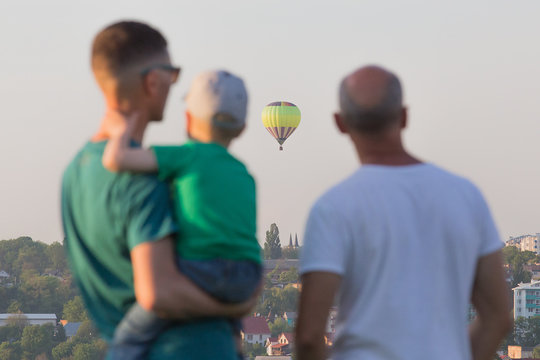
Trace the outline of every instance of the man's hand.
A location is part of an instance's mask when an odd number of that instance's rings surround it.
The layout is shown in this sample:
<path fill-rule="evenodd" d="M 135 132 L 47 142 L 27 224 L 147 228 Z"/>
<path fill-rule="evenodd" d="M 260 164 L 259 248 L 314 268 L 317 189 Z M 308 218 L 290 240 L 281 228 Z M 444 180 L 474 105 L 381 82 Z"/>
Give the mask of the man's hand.
<path fill-rule="evenodd" d="M 510 312 L 511 308 L 508 296 L 508 290 L 504 274 L 502 256 L 502 252 L 498 251 L 480 258 L 477 265 L 476 276 L 473 288 L 472 302 L 476 309 L 477 313 L 477 318 L 469 325 L 469 331 L 471 342 L 472 352 L 474 360 L 492 360 L 497 348 L 504 337 L 512 328 L 512 321 Z"/>
<path fill-rule="evenodd" d="M 337 274 L 324 272 L 313 272 L 302 275 L 302 290 L 300 296 L 299 312 L 297 322 L 295 340 L 296 338 L 297 360 L 323 360 L 327 358 L 326 353 L 326 346 L 324 342 L 324 337 L 328 315 L 341 281 L 341 276 Z"/>
<path fill-rule="evenodd" d="M 165 318 L 185 319 L 201 317 L 225 317 L 238 318 L 249 314 L 256 304 L 260 289 L 246 302 L 239 304 L 222 304 L 198 287 L 185 276 L 178 271 L 174 257 L 173 238 L 167 237 L 158 241 L 143 243 L 135 247 L 131 252 L 134 275 L 135 294 L 138 303 L 148 311 L 152 311 Z"/>
<path fill-rule="evenodd" d="M 105 117 L 110 125 L 108 128 L 108 136 L 112 138 L 118 138 L 124 136 L 131 136 L 136 126 L 140 116 L 138 112 L 134 112 L 127 114 L 121 112 L 117 110 L 107 109 Z"/>

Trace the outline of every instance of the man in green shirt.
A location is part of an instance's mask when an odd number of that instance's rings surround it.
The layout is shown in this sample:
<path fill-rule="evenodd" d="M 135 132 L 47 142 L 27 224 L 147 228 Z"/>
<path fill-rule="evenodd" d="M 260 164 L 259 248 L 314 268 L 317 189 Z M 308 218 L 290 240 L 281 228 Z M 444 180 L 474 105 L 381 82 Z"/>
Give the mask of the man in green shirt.
<path fill-rule="evenodd" d="M 205 317 L 206 319 L 174 325 L 161 334 L 153 344 L 149 354 L 149 359 L 235 359 L 235 348 L 230 327 L 221 317 L 238 317 L 248 313 L 255 300 L 235 305 L 224 305 L 213 299 L 178 272 L 175 262 L 172 238 L 177 229 L 171 215 L 172 211 L 166 186 L 153 176 L 109 173 L 102 165 L 103 150 L 118 120 L 114 117 L 105 115 L 98 130 L 91 139 L 78 153 L 65 171 L 62 184 L 62 216 L 68 258 L 75 278 L 91 317 L 104 338 L 110 342 L 117 325 L 131 305 L 137 301 L 145 310 L 152 311 L 165 318 L 187 319 Z M 92 71 L 104 95 L 108 112 L 131 113 L 135 111 L 140 114 L 132 135 L 135 147 L 140 145 L 148 122 L 161 120 L 170 86 L 178 77 L 180 69 L 171 65 L 166 41 L 157 30 L 139 22 L 120 22 L 109 26 L 99 33 L 94 40 L 92 50 Z"/>

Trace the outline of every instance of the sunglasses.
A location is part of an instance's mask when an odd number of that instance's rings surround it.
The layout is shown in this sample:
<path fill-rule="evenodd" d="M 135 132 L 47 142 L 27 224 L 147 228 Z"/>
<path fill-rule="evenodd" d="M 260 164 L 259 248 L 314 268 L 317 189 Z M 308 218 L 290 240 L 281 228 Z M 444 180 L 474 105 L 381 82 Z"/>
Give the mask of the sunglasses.
<path fill-rule="evenodd" d="M 181 67 L 176 67 L 169 64 L 156 64 L 148 67 L 144 69 L 140 72 L 141 76 L 145 76 L 152 71 L 157 69 L 166 71 L 171 73 L 172 75 L 171 83 L 175 83 L 178 79 L 181 71 Z"/>

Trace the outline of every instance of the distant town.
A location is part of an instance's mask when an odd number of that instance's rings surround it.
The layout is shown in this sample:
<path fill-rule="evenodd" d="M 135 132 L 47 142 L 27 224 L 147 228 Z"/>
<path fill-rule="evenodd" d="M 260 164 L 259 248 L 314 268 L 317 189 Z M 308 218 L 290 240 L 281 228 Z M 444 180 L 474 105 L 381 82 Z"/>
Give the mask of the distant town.
<path fill-rule="evenodd" d="M 63 244 L 56 242 L 49 245 L 24 236 L 16 239 L 0 240 L 0 359 L 13 360 L 58 360 L 103 359 L 106 352 L 106 345 L 90 321 L 72 278 L 64 254 Z M 297 302 L 301 287 L 298 273 L 300 248 L 297 234 L 288 234 L 288 239 L 282 243 L 277 225 L 272 224 L 266 234 L 263 250 L 264 259 L 264 289 L 252 316 L 244 318 L 242 336 L 246 358 L 252 360 L 294 360 L 294 330 L 297 314 Z M 512 300 L 515 325 L 513 330 L 502 343 L 498 352 L 498 359 L 540 359 L 540 233 L 533 235 L 522 235 L 510 238 L 503 249 L 507 282 L 509 287 L 508 295 Z M 328 347 L 332 346 L 336 332 L 335 321 L 339 308 L 333 307 L 329 315 L 324 340 Z M 474 309 L 471 305 L 469 319 L 475 318 Z"/>

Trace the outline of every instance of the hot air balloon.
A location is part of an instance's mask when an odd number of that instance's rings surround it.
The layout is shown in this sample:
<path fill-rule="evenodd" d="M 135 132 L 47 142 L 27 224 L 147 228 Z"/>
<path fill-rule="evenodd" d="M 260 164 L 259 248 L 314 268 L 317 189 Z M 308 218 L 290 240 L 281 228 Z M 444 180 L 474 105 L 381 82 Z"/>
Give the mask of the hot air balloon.
<path fill-rule="evenodd" d="M 282 145 L 285 141 L 296 129 L 300 123 L 301 113 L 297 106 L 289 102 L 281 101 L 276 102 L 272 102 L 265 107 L 262 112 L 262 121 L 264 126 L 277 141 L 280 145 L 280 150 L 283 150 Z"/>

